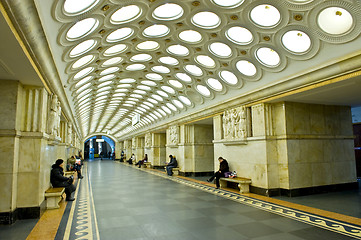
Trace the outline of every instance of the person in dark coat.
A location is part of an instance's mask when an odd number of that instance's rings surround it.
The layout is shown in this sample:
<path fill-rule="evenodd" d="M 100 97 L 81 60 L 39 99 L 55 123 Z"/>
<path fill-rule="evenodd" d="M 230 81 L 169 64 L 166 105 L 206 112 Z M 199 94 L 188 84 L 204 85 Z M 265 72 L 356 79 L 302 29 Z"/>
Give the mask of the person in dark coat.
<path fill-rule="evenodd" d="M 50 181 L 52 185 L 54 188 L 59 187 L 64 187 L 65 189 L 66 197 L 66 201 L 73 201 L 76 199 L 71 196 L 71 194 L 75 191 L 76 187 L 72 184 L 72 177 L 66 178 L 68 177 L 64 177 L 63 166 L 64 162 L 62 159 L 58 159 L 52 166 Z"/>
<path fill-rule="evenodd" d="M 146 163 L 148 161 L 148 157 L 146 153 L 143 159 L 143 160 L 138 161 L 135 165 L 138 165 L 138 168 L 141 168 L 141 165 L 143 165 L 145 161 Z"/>
<path fill-rule="evenodd" d="M 229 172 L 229 168 L 227 160 L 220 157 L 218 159 L 220 163 L 219 170 L 216 172 L 214 174 L 211 178 L 206 181 L 211 182 L 214 180 L 215 177 L 216 181 L 216 188 L 219 189 L 220 185 L 219 181 L 220 177 L 224 177 L 224 173 L 227 172 Z"/>
<path fill-rule="evenodd" d="M 172 169 L 177 167 L 177 161 L 175 157 L 171 155 L 169 155 L 170 162 L 167 164 L 166 169 L 168 175 L 171 176 L 173 175 Z"/>

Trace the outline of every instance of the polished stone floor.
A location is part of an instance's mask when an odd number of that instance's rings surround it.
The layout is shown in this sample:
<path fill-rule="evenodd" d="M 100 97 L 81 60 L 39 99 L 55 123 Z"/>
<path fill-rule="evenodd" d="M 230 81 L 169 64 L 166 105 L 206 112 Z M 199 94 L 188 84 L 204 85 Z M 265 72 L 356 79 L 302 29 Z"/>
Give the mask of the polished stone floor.
<path fill-rule="evenodd" d="M 361 239 L 361 237 L 348 236 L 343 234 L 318 227 L 313 224 L 300 221 L 264 210 L 259 205 L 245 204 L 236 201 L 237 195 L 226 191 L 215 192 L 213 186 L 203 188 L 202 184 L 196 183 L 176 177 L 167 177 L 164 173 L 151 170 L 134 168 L 125 164 L 108 160 L 94 160 L 87 163 L 84 170 L 85 178 L 81 180 L 76 193 L 76 201 L 67 205 L 62 217 L 55 239 L 124 239 L 128 240 L 155 239 L 159 240 L 166 239 L 198 240 L 249 239 L 255 240 L 272 239 L 282 240 L 303 239 L 309 240 L 316 239 L 338 240 L 349 239 Z M 17 221 L 13 226 L 0 226 L 0 239 L 25 239 L 34 224 L 34 220 Z M 335 196 L 329 201 L 324 196 L 316 195 L 308 196 L 296 201 L 292 198 L 294 202 L 315 204 L 320 201 L 317 205 L 330 205 L 326 208 L 332 208 L 332 203 L 337 209 L 344 193 L 331 193 Z M 348 207 L 344 211 L 353 211 L 350 209 L 359 209 L 360 204 L 357 191 L 351 198 L 345 193 Z M 41 239 L 34 237 L 28 239 Z M 326 225 L 330 225 L 326 220 Z"/>

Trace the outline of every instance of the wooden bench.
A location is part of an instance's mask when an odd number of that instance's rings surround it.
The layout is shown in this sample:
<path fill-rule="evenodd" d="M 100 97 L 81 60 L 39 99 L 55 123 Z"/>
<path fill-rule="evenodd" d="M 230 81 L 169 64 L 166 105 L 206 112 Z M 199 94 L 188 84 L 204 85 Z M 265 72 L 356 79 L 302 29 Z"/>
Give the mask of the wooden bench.
<path fill-rule="evenodd" d="M 227 187 L 227 182 L 233 182 L 238 183 L 238 187 L 240 191 L 240 193 L 249 193 L 249 186 L 252 182 L 251 179 L 240 177 L 230 178 L 226 178 L 222 177 L 221 179 L 220 177 L 220 184 L 221 188 L 223 188 Z"/>
<path fill-rule="evenodd" d="M 179 175 L 179 172 L 180 168 L 176 167 L 178 168 L 172 168 L 173 175 Z M 166 172 L 166 165 L 164 168 Z"/>
<path fill-rule="evenodd" d="M 65 188 L 63 187 L 55 188 L 51 187 L 45 191 L 45 195 L 47 207 L 47 209 L 56 209 L 60 207 L 59 204 L 59 203 L 63 198 L 62 196 L 65 190 Z"/>

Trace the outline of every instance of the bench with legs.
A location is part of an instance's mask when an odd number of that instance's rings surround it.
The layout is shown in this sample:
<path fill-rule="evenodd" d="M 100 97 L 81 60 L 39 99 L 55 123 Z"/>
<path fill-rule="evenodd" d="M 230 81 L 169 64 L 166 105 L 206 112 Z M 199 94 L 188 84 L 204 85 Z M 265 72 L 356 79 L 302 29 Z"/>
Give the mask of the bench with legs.
<path fill-rule="evenodd" d="M 233 182 L 238 183 L 238 187 L 240 191 L 240 193 L 249 193 L 249 186 L 252 182 L 251 179 L 239 177 L 231 178 L 226 178 L 222 177 L 221 179 L 220 177 L 220 184 L 221 188 L 223 188 L 227 187 L 227 182 Z"/>
<path fill-rule="evenodd" d="M 147 168 L 152 168 L 151 163 L 152 162 L 144 162 L 142 165 L 142 167 Z"/>
<path fill-rule="evenodd" d="M 45 191 L 45 195 L 47 207 L 47 209 L 56 209 L 60 207 L 59 204 L 59 203 L 63 198 L 62 196 L 65 190 L 65 188 L 63 187 L 55 188 L 51 187 Z"/>
<path fill-rule="evenodd" d="M 172 168 L 173 175 L 179 175 L 179 172 L 180 168 Z M 164 168 L 166 172 L 166 165 Z"/>

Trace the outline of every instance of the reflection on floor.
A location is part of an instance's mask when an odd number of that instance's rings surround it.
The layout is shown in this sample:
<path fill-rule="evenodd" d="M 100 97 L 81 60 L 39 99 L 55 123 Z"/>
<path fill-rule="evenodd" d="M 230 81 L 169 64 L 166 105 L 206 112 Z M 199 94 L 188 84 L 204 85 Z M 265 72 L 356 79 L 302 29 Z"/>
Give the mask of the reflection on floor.
<path fill-rule="evenodd" d="M 121 163 L 107 160 L 99 161 L 89 161 L 83 171 L 86 178 L 81 180 L 76 193 L 76 202 L 63 204 L 63 213 L 51 217 L 52 221 L 44 221 L 44 215 L 30 234 L 28 239 L 180 239 L 184 240 L 193 239 L 307 239 L 361 239 L 360 198 L 359 192 L 331 193 L 332 200 L 325 195 L 315 195 L 298 198 L 267 198 L 252 194 L 246 195 L 239 195 L 236 191 L 229 189 L 216 190 L 213 184 L 206 183 L 204 178 L 167 177 L 164 172 L 150 169 L 140 169 Z M 23 232 L 29 233 L 34 221 L 30 225 L 20 220 L 11 226 L 0 226 L 0 239 L 26 239 L 19 235 L 19 229 L 23 228 Z M 54 225 L 59 230 L 52 234 L 42 234 L 37 229 L 45 231 L 49 225 Z M 353 212 L 351 218 L 341 214 L 334 214 L 330 210 Z M 338 205 L 341 200 L 347 202 L 347 207 L 342 208 Z M 311 204 L 310 208 L 299 204 Z M 49 216 L 53 210 L 45 212 Z M 324 210 L 315 209 L 318 205 Z M 57 226 L 56 221 L 61 222 Z"/>

